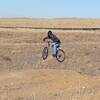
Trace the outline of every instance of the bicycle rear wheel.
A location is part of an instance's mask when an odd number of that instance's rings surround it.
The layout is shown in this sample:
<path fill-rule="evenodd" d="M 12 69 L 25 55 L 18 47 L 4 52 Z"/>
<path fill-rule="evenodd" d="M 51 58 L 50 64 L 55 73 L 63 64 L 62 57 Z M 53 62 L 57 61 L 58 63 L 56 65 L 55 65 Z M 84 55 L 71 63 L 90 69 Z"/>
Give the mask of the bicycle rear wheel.
<path fill-rule="evenodd" d="M 56 54 L 56 58 L 59 62 L 63 62 L 65 59 L 65 52 L 61 49 L 59 49 Z"/>
<path fill-rule="evenodd" d="M 46 60 L 48 56 L 48 47 L 46 47 L 43 49 L 42 56 L 43 60 Z"/>

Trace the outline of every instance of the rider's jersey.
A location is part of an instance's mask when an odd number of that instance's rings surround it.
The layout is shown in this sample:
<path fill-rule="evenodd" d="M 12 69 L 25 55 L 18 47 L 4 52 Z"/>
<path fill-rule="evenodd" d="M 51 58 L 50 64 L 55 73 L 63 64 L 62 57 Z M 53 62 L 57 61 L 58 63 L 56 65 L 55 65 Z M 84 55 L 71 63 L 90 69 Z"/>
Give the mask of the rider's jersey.
<path fill-rule="evenodd" d="M 55 36 L 57 35 L 52 34 L 52 36 L 45 37 L 43 40 L 48 39 L 50 39 L 54 42 L 61 43 L 60 39 L 57 37 Z"/>

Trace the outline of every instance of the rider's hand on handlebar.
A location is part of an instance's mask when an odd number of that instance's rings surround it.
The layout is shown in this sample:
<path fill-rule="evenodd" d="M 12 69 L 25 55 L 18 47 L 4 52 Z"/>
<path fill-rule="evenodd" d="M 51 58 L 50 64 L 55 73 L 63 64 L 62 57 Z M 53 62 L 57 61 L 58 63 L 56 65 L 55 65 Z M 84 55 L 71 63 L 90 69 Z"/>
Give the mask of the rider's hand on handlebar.
<path fill-rule="evenodd" d="M 43 39 L 43 42 L 45 42 L 45 39 Z"/>

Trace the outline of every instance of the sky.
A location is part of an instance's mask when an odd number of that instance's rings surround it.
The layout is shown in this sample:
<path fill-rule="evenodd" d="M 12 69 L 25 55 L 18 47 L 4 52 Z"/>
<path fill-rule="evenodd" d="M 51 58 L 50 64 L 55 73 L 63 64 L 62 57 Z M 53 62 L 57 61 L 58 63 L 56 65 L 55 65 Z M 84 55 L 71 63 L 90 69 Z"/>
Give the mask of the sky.
<path fill-rule="evenodd" d="M 89 18 L 100 18 L 100 0 L 0 0 L 0 17 L 21 17 L 38 18 L 62 18 L 71 17 L 71 18 L 73 17 L 78 18 L 76 17 Z"/>

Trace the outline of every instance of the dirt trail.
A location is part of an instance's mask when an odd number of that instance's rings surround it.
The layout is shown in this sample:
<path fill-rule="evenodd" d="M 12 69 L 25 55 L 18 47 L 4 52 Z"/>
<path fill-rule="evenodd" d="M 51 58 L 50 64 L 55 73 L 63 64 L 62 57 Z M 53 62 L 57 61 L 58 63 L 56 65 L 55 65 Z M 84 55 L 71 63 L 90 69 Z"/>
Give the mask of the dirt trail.
<path fill-rule="evenodd" d="M 0 75 L 0 99 L 3 100 L 85 100 L 90 100 L 92 97 L 92 100 L 99 100 L 100 98 L 100 77 L 94 77 L 83 75 L 85 76 L 80 75 L 75 72 L 63 70 L 43 69 L 45 70 L 41 69 L 43 70 L 26 70 L 8 73 L 4 74 L 6 73 Z"/>

